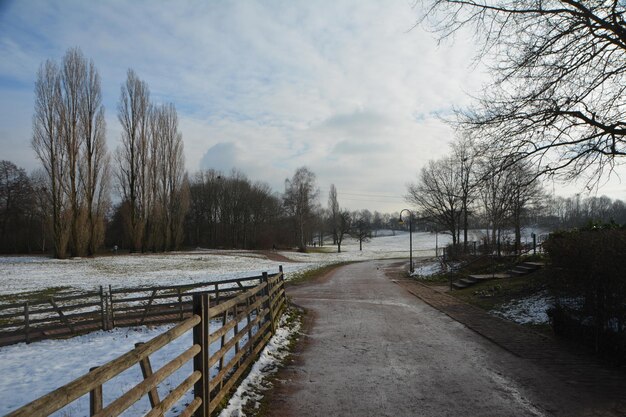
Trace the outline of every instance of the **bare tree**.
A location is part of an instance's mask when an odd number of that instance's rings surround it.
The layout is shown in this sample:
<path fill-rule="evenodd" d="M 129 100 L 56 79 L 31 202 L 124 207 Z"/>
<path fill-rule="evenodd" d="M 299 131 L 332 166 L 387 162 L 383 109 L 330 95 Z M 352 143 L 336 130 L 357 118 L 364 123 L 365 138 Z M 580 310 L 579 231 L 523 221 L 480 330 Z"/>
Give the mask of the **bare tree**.
<path fill-rule="evenodd" d="M 85 84 L 86 70 L 86 60 L 78 48 L 68 49 L 62 61 L 61 74 L 61 89 L 62 95 L 60 108 L 62 125 L 61 132 L 67 158 L 67 182 L 64 183 L 65 191 L 68 196 L 70 207 L 70 251 L 73 256 L 83 256 L 84 244 L 83 234 L 84 217 L 81 207 L 79 164 L 82 138 L 80 114 L 83 103 L 83 88 Z"/>
<path fill-rule="evenodd" d="M 128 204 L 128 214 L 126 222 L 126 229 L 131 245 L 131 251 L 137 251 L 143 249 L 143 237 L 145 228 L 148 193 L 149 137 L 148 127 L 150 102 L 148 85 L 139 79 L 133 70 L 128 70 L 127 79 L 121 90 L 120 100 L 118 104 L 118 118 L 122 127 L 122 142 L 117 150 L 116 157 L 118 165 L 117 177 L 121 195 Z"/>
<path fill-rule="evenodd" d="M 158 154 L 151 157 L 158 161 L 160 174 L 157 178 L 159 182 L 157 189 L 157 200 L 160 204 L 163 218 L 163 224 L 162 229 L 164 245 L 167 250 L 174 250 L 180 242 L 182 230 L 182 223 L 188 207 L 188 198 L 183 198 L 183 193 L 184 184 L 189 184 L 185 179 L 185 168 L 182 136 L 178 130 L 178 121 L 176 109 L 172 103 L 155 108 L 152 115 L 156 119 L 154 123 L 158 128 L 156 134 L 152 134 L 152 140 L 157 142 L 156 147 Z"/>
<path fill-rule="evenodd" d="M 426 7 L 423 16 L 444 38 L 465 27 L 472 28 L 482 48 L 479 57 L 487 56 L 496 79 L 471 111 L 459 113 L 462 127 L 475 131 L 511 165 L 522 159 L 532 162 L 537 168 L 536 174 L 553 174 L 572 179 L 587 170 L 591 180 L 599 180 L 605 170 L 614 167 L 615 157 L 626 155 L 626 103 L 624 99 L 626 88 L 626 2 L 610 0 L 496 0 L 492 1 L 466 0 L 427 0 L 417 3 Z"/>
<path fill-rule="evenodd" d="M 52 60 L 46 60 L 39 69 L 35 86 L 35 109 L 33 119 L 33 132 L 32 145 L 45 171 L 48 181 L 45 191 L 50 201 L 52 229 L 52 240 L 55 257 L 63 258 L 67 256 L 67 244 L 68 236 L 66 211 L 68 207 L 68 201 L 64 192 L 64 185 L 66 174 L 67 151 L 62 140 L 62 129 L 61 114 L 59 110 L 61 103 L 61 75 L 58 67 Z"/>
<path fill-rule="evenodd" d="M 306 239 L 308 232 L 308 225 L 315 208 L 319 191 L 316 186 L 315 179 L 315 174 L 305 167 L 302 167 L 297 169 L 292 179 L 285 179 L 285 192 L 283 198 L 285 207 L 287 211 L 294 219 L 296 240 L 300 251 L 306 251 Z"/>
<path fill-rule="evenodd" d="M 340 210 L 338 201 L 337 196 L 337 191 L 335 185 L 331 183 L 328 199 L 328 204 L 329 222 L 331 227 L 331 231 L 333 239 L 333 245 L 337 244 L 338 234 L 338 230 L 339 216 Z"/>
<path fill-rule="evenodd" d="M 28 243 L 27 241 L 28 235 L 24 233 L 27 225 L 27 215 L 35 210 L 31 209 L 34 205 L 33 191 L 30 180 L 24 169 L 19 168 L 10 161 L 2 160 L 0 163 L 0 250 L 3 251 L 19 252 L 25 248 L 24 242 Z"/>
<path fill-rule="evenodd" d="M 86 245 L 88 254 L 93 255 L 104 239 L 104 219 L 109 202 L 109 177 L 110 173 L 109 158 L 106 145 L 104 112 L 99 75 L 92 60 L 86 66 L 85 77 L 81 92 L 79 112 L 79 119 L 81 143 L 81 157 L 78 167 L 80 172 L 81 186 L 87 219 L 88 233 Z"/>
<path fill-rule="evenodd" d="M 463 231 L 463 239 L 464 251 L 467 252 L 468 246 L 468 232 L 469 226 L 468 221 L 470 212 L 470 208 L 476 197 L 477 179 L 474 174 L 476 155 L 476 150 L 472 138 L 468 136 L 462 136 L 453 143 L 452 148 L 452 157 L 458 166 L 459 186 L 462 216 L 461 224 Z M 457 240 L 461 239 L 457 234 Z"/>
<path fill-rule="evenodd" d="M 417 183 L 408 185 L 407 201 L 417 207 L 422 215 L 429 218 L 450 232 L 455 246 L 458 242 L 458 230 L 463 204 L 461 198 L 461 178 L 459 174 L 459 165 L 453 157 L 447 157 L 436 161 L 429 161 L 428 165 L 422 168 Z"/>
<path fill-rule="evenodd" d="M 65 257 L 68 243 L 71 255 L 94 254 L 103 237 L 103 223 L 108 195 L 108 157 L 105 142 L 105 127 L 99 77 L 93 61 L 88 62 L 78 48 L 68 49 L 59 68 L 51 61 L 47 61 L 39 71 L 36 92 L 35 115 L 33 125 L 33 146 L 48 176 L 49 188 L 47 187 L 52 209 L 53 236 L 55 255 Z"/>
<path fill-rule="evenodd" d="M 362 251 L 363 242 L 367 242 L 371 238 L 372 230 L 372 214 L 367 210 L 362 210 L 359 212 L 354 212 L 351 217 L 354 219 L 352 229 L 352 234 L 359 242 L 359 250 Z"/>
<path fill-rule="evenodd" d="M 525 213 L 534 206 L 538 206 L 541 200 L 545 195 L 538 180 L 533 174 L 532 170 L 525 164 L 521 161 L 509 168 L 510 174 L 506 176 L 511 179 L 511 197 L 510 209 L 511 221 L 514 228 L 514 249 L 517 254 L 521 249 L 521 240 L 522 218 Z"/>
<path fill-rule="evenodd" d="M 346 210 L 340 210 L 338 215 L 337 228 L 337 243 L 338 253 L 341 253 L 341 246 L 344 238 L 350 231 L 352 227 L 352 218 L 350 212 Z"/>

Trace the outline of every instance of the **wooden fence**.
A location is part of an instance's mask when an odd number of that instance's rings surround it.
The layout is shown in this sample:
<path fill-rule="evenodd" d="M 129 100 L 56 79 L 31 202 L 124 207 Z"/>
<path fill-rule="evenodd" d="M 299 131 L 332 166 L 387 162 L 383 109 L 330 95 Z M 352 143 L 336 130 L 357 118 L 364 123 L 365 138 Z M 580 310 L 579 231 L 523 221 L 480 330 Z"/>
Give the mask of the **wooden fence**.
<path fill-rule="evenodd" d="M 118 327 L 181 321 L 191 315 L 193 294 L 199 292 L 209 293 L 216 302 L 220 302 L 244 290 L 251 289 L 261 281 L 262 275 L 211 282 L 205 282 L 181 285 L 126 288 L 114 288 L 109 285 L 107 290 L 101 286 L 99 291 L 66 295 L 36 300 L 25 300 L 18 303 L 0 304 L 0 346 L 45 339 L 71 336 L 90 332 L 96 330 L 108 330 Z M 279 269 L 282 274 L 282 265 Z"/>
<path fill-rule="evenodd" d="M 28 300 L 18 303 L 0 304 L 0 346 L 22 342 L 27 342 L 55 337 L 64 337 L 106 328 L 107 319 L 106 314 L 106 295 L 101 287 L 99 291 L 53 297 L 43 300 Z"/>
<path fill-rule="evenodd" d="M 179 416 L 209 417 L 216 411 L 224 398 L 252 365 L 255 359 L 274 333 L 278 321 L 286 305 L 283 273 L 271 276 L 263 274 L 258 285 L 248 289 L 243 286 L 231 291 L 228 297 L 216 297 L 215 289 L 195 292 L 192 297 L 192 309 L 188 317 L 166 332 L 145 343 L 136 345 L 134 349 L 112 361 L 90 370 L 90 372 L 7 415 L 7 417 L 31 417 L 48 416 L 83 396 L 89 395 L 90 403 L 89 416 L 118 416 L 147 394 L 152 409 L 146 415 L 151 417 L 162 416 L 186 396 L 189 400 Z M 144 378 L 118 398 L 107 404 L 103 404 L 103 384 L 114 379 L 117 375 L 133 366 L 140 366 Z M 193 331 L 193 341 L 190 347 L 157 370 L 153 372 L 149 356 L 191 330 Z M 168 395 L 161 399 L 156 388 L 170 375 L 188 362 L 193 362 L 193 371 L 176 387 L 170 390 Z M 211 331 L 210 323 L 220 323 L 216 330 Z M 210 348 L 213 344 L 219 348 L 211 355 Z M 234 297 L 232 291 L 238 292 Z"/>

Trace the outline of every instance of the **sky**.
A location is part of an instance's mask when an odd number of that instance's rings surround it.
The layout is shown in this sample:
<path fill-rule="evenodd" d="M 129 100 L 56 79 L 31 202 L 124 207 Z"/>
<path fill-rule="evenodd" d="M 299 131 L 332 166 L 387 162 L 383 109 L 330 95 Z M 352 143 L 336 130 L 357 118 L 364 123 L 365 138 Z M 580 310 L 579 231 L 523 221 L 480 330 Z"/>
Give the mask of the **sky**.
<path fill-rule="evenodd" d="M 404 199 L 408 182 L 414 182 L 421 167 L 429 160 L 446 155 L 455 132 L 441 120 L 450 116 L 454 107 L 467 107 L 486 80 L 485 71 L 473 62 L 474 46 L 471 36 L 461 36 L 439 44 L 435 35 L 416 25 L 417 15 L 410 0 L 256 1 L 69 1 L 0 0 L 0 156 L 31 172 L 39 166 L 31 146 L 36 71 L 45 59 L 60 60 L 68 48 L 79 47 L 87 58 L 93 60 L 101 75 L 109 151 L 116 149 L 121 138 L 116 105 L 129 67 L 148 84 L 153 102 L 175 104 L 185 147 L 186 168 L 190 174 L 202 169 L 216 169 L 228 174 L 235 167 L 254 181 L 266 182 L 276 191 L 283 192 L 285 179 L 291 177 L 298 167 L 305 166 L 316 174 L 321 203 L 325 206 L 330 185 L 335 183 L 341 207 L 395 212 L 408 206 Z"/>

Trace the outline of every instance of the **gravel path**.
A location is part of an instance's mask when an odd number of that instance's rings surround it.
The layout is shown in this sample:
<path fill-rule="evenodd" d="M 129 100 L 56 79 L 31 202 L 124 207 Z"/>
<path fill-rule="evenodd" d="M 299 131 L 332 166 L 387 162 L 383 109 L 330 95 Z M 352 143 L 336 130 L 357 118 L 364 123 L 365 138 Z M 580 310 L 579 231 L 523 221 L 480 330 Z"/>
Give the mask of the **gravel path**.
<path fill-rule="evenodd" d="M 612 415 L 603 404 L 601 409 L 582 400 L 579 389 L 566 384 L 531 361 L 516 355 L 485 338 L 414 296 L 386 276 L 386 270 L 397 268 L 392 261 L 373 261 L 340 267 L 323 281 L 291 288 L 288 292 L 294 302 L 307 310 L 308 326 L 292 362 L 277 375 L 283 383 L 276 386 L 270 396 L 269 416 L 499 416 L 563 416 Z"/>

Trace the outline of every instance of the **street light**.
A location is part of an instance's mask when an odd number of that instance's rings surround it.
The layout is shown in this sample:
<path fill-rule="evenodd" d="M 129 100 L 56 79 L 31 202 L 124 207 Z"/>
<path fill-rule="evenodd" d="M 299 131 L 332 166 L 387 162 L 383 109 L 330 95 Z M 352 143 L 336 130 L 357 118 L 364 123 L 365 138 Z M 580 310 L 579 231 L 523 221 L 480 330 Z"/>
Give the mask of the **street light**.
<path fill-rule="evenodd" d="M 408 209 L 404 209 L 400 212 L 399 219 L 399 224 L 404 224 L 404 223 L 402 219 L 402 213 L 406 210 L 409 214 L 409 222 L 410 244 L 410 271 L 411 275 L 414 272 L 412 256 L 412 223 L 413 213 Z"/>

